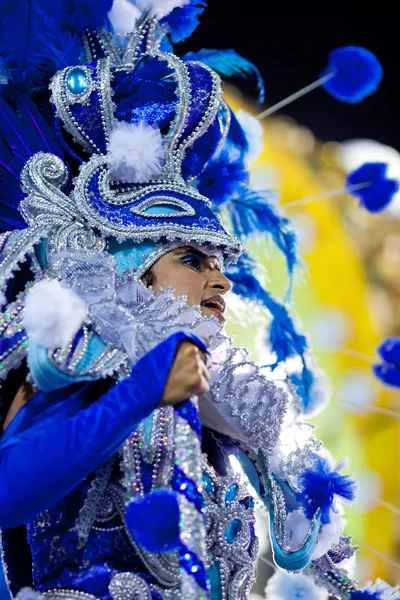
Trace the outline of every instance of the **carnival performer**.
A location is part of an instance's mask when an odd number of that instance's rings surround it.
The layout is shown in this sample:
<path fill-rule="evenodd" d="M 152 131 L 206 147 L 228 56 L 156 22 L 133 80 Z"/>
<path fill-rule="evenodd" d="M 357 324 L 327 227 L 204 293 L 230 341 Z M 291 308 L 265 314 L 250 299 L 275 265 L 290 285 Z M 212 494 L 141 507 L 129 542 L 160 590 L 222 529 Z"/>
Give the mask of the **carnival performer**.
<path fill-rule="evenodd" d="M 242 254 L 242 242 L 253 233 L 269 235 L 286 255 L 290 276 L 297 260 L 295 239 L 289 223 L 273 206 L 250 190 L 247 158 L 249 143 L 245 130 L 223 99 L 217 57 L 210 51 L 178 59 L 171 46 L 192 32 L 205 1 L 125 2 L 68 0 L 58 3 L 28 1 L 29 13 L 6 1 L 1 21 L 5 79 L 0 100 L 2 205 L 0 248 L 1 355 L 0 519 L 3 567 L 11 598 L 53 600 L 216 599 L 235 600 L 248 597 L 254 582 L 258 543 L 255 533 L 254 497 L 259 498 L 270 517 L 270 537 L 276 566 L 289 571 L 301 571 L 338 598 L 375 598 L 349 578 L 341 563 L 356 551 L 343 534 L 340 501 L 354 499 L 354 482 L 331 465 L 298 409 L 300 396 L 309 394 L 313 377 L 305 337 L 296 330 L 286 306 L 271 297 L 258 282 L 254 260 Z M 235 293 L 264 305 L 272 313 L 271 346 L 279 365 L 297 355 L 300 364 L 279 387 L 224 334 L 225 306 L 233 283 Z M 222 226 L 223 206 L 228 210 L 232 235 Z M 230 456 L 239 461 L 244 475 L 235 473 Z"/>

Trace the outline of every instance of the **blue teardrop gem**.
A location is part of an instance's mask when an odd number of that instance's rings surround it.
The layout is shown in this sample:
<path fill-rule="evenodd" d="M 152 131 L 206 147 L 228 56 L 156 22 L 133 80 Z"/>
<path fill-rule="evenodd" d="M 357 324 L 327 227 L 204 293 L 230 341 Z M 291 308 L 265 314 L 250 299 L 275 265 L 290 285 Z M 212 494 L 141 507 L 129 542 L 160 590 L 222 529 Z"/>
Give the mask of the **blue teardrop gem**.
<path fill-rule="evenodd" d="M 225 504 L 226 506 L 230 506 L 237 496 L 238 490 L 238 484 L 235 483 L 231 485 L 226 493 L 225 498 Z"/>
<path fill-rule="evenodd" d="M 215 487 L 213 482 L 210 476 L 209 475 L 204 473 L 202 477 L 202 480 L 205 491 L 210 495 L 215 494 Z"/>
<path fill-rule="evenodd" d="M 242 524 L 241 520 L 237 519 L 234 519 L 234 520 L 230 522 L 227 528 L 225 533 L 224 538 L 227 543 L 231 544 L 235 542 L 242 528 Z"/>
<path fill-rule="evenodd" d="M 86 91 L 88 86 L 88 76 L 85 70 L 78 67 L 71 70 L 68 75 L 67 80 L 67 85 L 68 89 L 71 93 L 75 95 L 79 95 Z"/>

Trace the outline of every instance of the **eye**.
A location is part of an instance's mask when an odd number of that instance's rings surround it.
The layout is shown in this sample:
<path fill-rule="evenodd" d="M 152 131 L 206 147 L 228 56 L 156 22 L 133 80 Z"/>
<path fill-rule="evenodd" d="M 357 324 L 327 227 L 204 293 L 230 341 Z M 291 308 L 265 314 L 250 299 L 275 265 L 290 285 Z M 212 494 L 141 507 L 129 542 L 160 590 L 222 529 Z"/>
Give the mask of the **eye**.
<path fill-rule="evenodd" d="M 202 265 L 201 262 L 201 257 L 197 255 L 193 254 L 187 254 L 181 258 L 181 262 L 188 265 L 192 268 L 196 270 L 200 270 Z"/>

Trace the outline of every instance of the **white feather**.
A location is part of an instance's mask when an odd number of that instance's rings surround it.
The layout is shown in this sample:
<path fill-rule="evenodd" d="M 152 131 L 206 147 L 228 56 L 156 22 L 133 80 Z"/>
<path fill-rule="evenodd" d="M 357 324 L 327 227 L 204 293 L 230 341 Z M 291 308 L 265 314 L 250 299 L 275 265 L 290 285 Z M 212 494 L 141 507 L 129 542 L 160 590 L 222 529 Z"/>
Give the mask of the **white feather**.
<path fill-rule="evenodd" d="M 115 33 L 124 34 L 130 33 L 133 29 L 136 21 L 141 15 L 141 11 L 128 0 L 114 0 L 112 8 L 109 14 L 109 18 L 113 27 Z"/>
<path fill-rule="evenodd" d="M 58 280 L 45 280 L 36 284 L 28 294 L 25 301 L 25 312 L 23 320 L 23 324 L 30 338 L 36 343 L 50 349 L 63 348 L 76 333 L 82 324 L 86 316 L 85 302 L 73 291 L 65 287 Z"/>
<path fill-rule="evenodd" d="M 301 510 L 297 510 L 289 513 L 286 521 L 287 533 L 287 539 L 290 549 L 295 550 L 301 545 L 304 540 L 310 525 L 310 522 Z"/>
<path fill-rule="evenodd" d="M 175 8 L 182 7 L 189 4 L 190 0 L 136 0 L 135 3 L 136 5 L 142 12 L 149 11 L 149 16 L 155 16 L 160 19 L 166 16 L 172 12 Z"/>
<path fill-rule="evenodd" d="M 400 584 L 395 585 L 395 587 L 391 587 L 388 583 L 378 578 L 373 584 L 370 580 L 362 589 L 362 591 L 366 591 L 372 594 L 381 594 L 381 600 L 400 600 Z"/>
<path fill-rule="evenodd" d="M 319 533 L 316 545 L 313 554 L 313 559 L 320 558 L 329 550 L 331 546 L 338 543 L 343 532 L 344 526 L 344 520 L 339 512 L 331 511 L 330 515 L 331 521 L 329 524 L 323 525 Z M 300 509 L 292 512 L 288 515 L 286 523 L 287 527 L 287 538 L 290 549 L 295 550 L 302 544 L 304 540 L 310 525 L 310 521 Z"/>
<path fill-rule="evenodd" d="M 312 580 L 306 576 L 301 574 L 292 574 L 282 571 L 277 571 L 269 580 L 265 591 L 267 600 L 327 600 L 328 596 L 327 592 L 316 586 Z"/>
<path fill-rule="evenodd" d="M 0 292 L 0 309 L 5 305 L 7 301 L 5 296 L 3 292 Z"/>
<path fill-rule="evenodd" d="M 39 593 L 35 591 L 30 588 L 22 588 L 17 595 L 15 599 L 16 600 L 44 600 L 44 597 Z"/>
<path fill-rule="evenodd" d="M 109 153 L 110 165 L 113 177 L 120 181 L 135 183 L 147 182 L 151 177 L 160 173 L 165 159 L 165 154 L 162 135 L 159 129 L 151 126 L 143 121 L 137 124 L 131 124 L 124 122 L 120 122 L 112 132 L 110 138 Z"/>
<path fill-rule="evenodd" d="M 235 115 L 240 125 L 244 131 L 248 144 L 248 148 L 247 157 L 248 163 L 254 162 L 262 152 L 264 144 L 263 143 L 263 127 L 258 119 L 243 109 L 239 109 Z"/>
<path fill-rule="evenodd" d="M 321 530 L 318 536 L 318 540 L 313 555 L 313 559 L 319 558 L 328 552 L 332 545 L 338 544 L 343 532 L 345 523 L 342 515 L 331 510 L 330 515 L 331 522 L 322 526 Z"/>

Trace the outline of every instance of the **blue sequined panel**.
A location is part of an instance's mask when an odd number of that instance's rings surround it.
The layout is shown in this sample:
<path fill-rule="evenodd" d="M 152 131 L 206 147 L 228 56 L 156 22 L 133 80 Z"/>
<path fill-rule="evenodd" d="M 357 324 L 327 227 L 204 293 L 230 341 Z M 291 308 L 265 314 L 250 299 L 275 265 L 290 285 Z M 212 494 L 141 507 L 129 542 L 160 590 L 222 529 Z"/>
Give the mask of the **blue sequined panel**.
<path fill-rule="evenodd" d="M 93 218 L 102 217 L 105 226 L 111 225 L 122 226 L 125 230 L 123 235 L 127 234 L 128 229 L 132 229 L 132 239 L 138 232 L 143 233 L 151 239 L 157 227 L 157 236 L 164 227 L 169 234 L 172 223 L 178 228 L 192 228 L 200 233 L 217 232 L 226 235 L 222 226 L 206 203 L 190 196 L 183 186 L 179 192 L 168 188 L 167 183 L 164 190 L 149 191 L 138 201 L 121 206 L 108 204 L 101 197 L 99 186 L 99 179 L 100 175 L 97 171 L 90 180 L 87 197 L 88 207 L 93 214 Z M 139 207 L 150 199 L 155 199 L 160 198 L 161 205 L 166 202 L 166 198 L 182 200 L 195 210 L 195 215 L 175 217 L 173 212 L 163 217 L 155 217 L 153 212 L 148 213 L 149 217 L 133 213 L 131 209 Z M 96 223 L 101 229 L 101 220 Z"/>
<path fill-rule="evenodd" d="M 89 102 L 82 104 L 79 102 L 71 105 L 69 109 L 77 125 L 82 128 L 83 132 L 94 142 L 101 152 L 105 152 L 106 144 L 105 132 L 103 127 L 101 105 L 99 92 L 95 90 L 91 93 Z M 97 82 L 96 62 L 86 67 L 90 70 L 93 82 Z"/>
<path fill-rule="evenodd" d="M 27 524 L 27 538 L 31 549 L 33 562 L 33 584 L 39 592 L 58 587 L 82 591 L 92 594 L 101 600 L 112 600 L 107 588 L 115 572 L 133 571 L 145 578 L 149 577 L 147 573 L 143 573 L 143 565 L 135 553 L 118 516 L 105 526 L 101 524 L 91 530 L 85 549 L 77 550 L 77 534 L 70 531 L 77 517 L 89 487 L 89 480 L 68 495 L 54 507 L 44 511 L 31 522 Z"/>
<path fill-rule="evenodd" d="M 187 149 L 185 157 L 182 163 L 182 175 L 186 180 L 190 177 L 197 177 L 202 171 L 215 152 L 222 136 L 222 130 L 221 123 L 218 117 L 217 117 L 210 126 L 205 134 L 196 140 L 192 147 Z"/>
<path fill-rule="evenodd" d="M 211 96 L 211 92 L 213 88 L 213 80 L 209 71 L 200 65 L 187 63 L 187 67 L 190 81 L 191 98 L 188 117 L 186 126 L 181 136 L 180 141 L 181 142 L 191 134 L 198 125 L 206 112 L 210 103 Z"/>
<path fill-rule="evenodd" d="M 169 67 L 167 62 L 157 58 L 146 57 L 139 64 L 133 72 L 115 72 L 112 84 L 114 95 L 113 100 L 116 105 L 115 115 L 118 120 L 133 123 L 143 121 L 152 125 L 156 124 L 164 134 L 168 131 L 171 123 L 175 116 L 175 112 L 178 101 L 176 94 L 177 84 L 173 77 L 174 71 Z"/>

